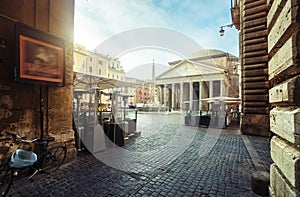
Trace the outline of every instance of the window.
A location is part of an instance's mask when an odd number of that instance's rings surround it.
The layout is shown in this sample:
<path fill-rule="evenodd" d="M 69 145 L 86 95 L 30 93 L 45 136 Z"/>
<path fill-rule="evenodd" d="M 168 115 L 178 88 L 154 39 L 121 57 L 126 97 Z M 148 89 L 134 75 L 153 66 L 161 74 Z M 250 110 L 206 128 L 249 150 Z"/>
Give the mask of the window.
<path fill-rule="evenodd" d="M 89 57 L 90 61 L 92 61 L 92 57 L 91 56 Z"/>
<path fill-rule="evenodd" d="M 102 65 L 104 63 L 100 60 L 99 59 L 99 64 Z"/>
<path fill-rule="evenodd" d="M 85 69 L 86 64 L 85 60 L 82 60 L 81 65 L 81 69 Z"/>
<path fill-rule="evenodd" d="M 92 66 L 89 66 L 89 72 L 92 73 L 93 71 Z"/>
<path fill-rule="evenodd" d="M 98 72 L 99 75 L 101 75 L 101 69 L 99 69 Z"/>
<path fill-rule="evenodd" d="M 108 73 L 108 79 L 110 77 L 110 73 Z"/>

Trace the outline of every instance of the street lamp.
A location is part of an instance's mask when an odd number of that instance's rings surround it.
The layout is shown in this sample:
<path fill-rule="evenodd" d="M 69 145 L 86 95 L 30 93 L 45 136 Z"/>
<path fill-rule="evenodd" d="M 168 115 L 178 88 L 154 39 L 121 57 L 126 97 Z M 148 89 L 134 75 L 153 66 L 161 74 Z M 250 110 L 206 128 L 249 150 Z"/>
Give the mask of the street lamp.
<path fill-rule="evenodd" d="M 228 24 L 230 25 L 225 25 L 220 27 L 220 32 L 219 30 L 220 36 L 224 36 L 224 34 L 225 30 L 222 28 L 227 27 L 228 27 L 232 28 L 233 26 L 233 24 Z"/>

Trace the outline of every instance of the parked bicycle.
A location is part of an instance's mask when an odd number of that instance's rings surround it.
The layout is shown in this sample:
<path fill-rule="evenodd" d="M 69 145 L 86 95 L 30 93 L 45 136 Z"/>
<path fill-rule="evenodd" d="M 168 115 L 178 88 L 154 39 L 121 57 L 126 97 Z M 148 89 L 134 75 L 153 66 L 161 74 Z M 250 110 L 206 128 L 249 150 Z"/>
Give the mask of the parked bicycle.
<path fill-rule="evenodd" d="M 41 138 L 37 138 L 30 140 L 25 139 L 14 133 L 6 132 L 14 143 L 19 143 L 16 150 L 12 154 L 9 160 L 2 165 L 0 169 L 0 187 L 1 195 L 6 196 L 11 188 L 14 178 L 20 169 L 30 168 L 29 172 L 31 173 L 28 179 L 32 181 L 33 176 L 40 172 L 50 173 L 56 170 L 64 163 L 66 156 L 66 147 L 62 145 L 49 146 L 49 143 L 55 141 L 55 138 L 51 137 Z M 38 150 L 37 153 L 29 150 L 21 149 L 26 144 L 34 144 L 38 146 Z M 12 142 L 9 146 L 13 146 Z"/>

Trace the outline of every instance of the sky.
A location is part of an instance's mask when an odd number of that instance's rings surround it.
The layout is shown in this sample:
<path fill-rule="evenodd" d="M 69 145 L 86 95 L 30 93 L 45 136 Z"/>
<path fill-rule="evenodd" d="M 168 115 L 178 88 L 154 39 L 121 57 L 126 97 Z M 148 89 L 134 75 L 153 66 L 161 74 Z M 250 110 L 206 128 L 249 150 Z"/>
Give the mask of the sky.
<path fill-rule="evenodd" d="M 225 32 L 225 36 L 219 36 L 220 26 L 231 24 L 230 5 L 230 0 L 75 0 L 74 42 L 82 45 L 91 51 L 95 50 L 103 54 L 119 59 L 124 70 L 129 72 L 142 65 L 152 65 L 153 61 L 157 64 L 168 66 L 168 62 L 188 57 L 193 50 L 208 49 L 218 49 L 232 54 L 238 57 L 238 31 L 234 27 L 230 28 L 224 28 Z M 200 48 L 194 47 L 195 42 Z"/>

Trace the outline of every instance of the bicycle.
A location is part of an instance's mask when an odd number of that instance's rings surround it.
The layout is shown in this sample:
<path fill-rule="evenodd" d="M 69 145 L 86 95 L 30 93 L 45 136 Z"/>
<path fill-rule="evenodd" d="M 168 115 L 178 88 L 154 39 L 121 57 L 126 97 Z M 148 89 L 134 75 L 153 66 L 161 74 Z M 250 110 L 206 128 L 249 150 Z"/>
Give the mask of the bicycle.
<path fill-rule="evenodd" d="M 3 197 L 7 195 L 12 185 L 14 177 L 17 173 L 19 169 L 24 169 L 30 167 L 32 174 L 28 177 L 31 182 L 32 178 L 39 172 L 49 173 L 53 172 L 59 168 L 63 164 L 65 160 L 67 151 L 65 146 L 61 145 L 49 146 L 49 143 L 55 141 L 54 137 L 41 138 L 37 138 L 30 140 L 25 139 L 14 133 L 6 132 L 6 134 L 10 136 L 9 140 L 10 139 L 14 142 L 19 142 L 17 149 L 13 152 L 9 160 L 1 166 L 0 173 L 0 190 Z M 38 144 L 38 153 L 20 148 L 26 144 Z M 12 142 L 9 146 L 13 146 Z"/>

